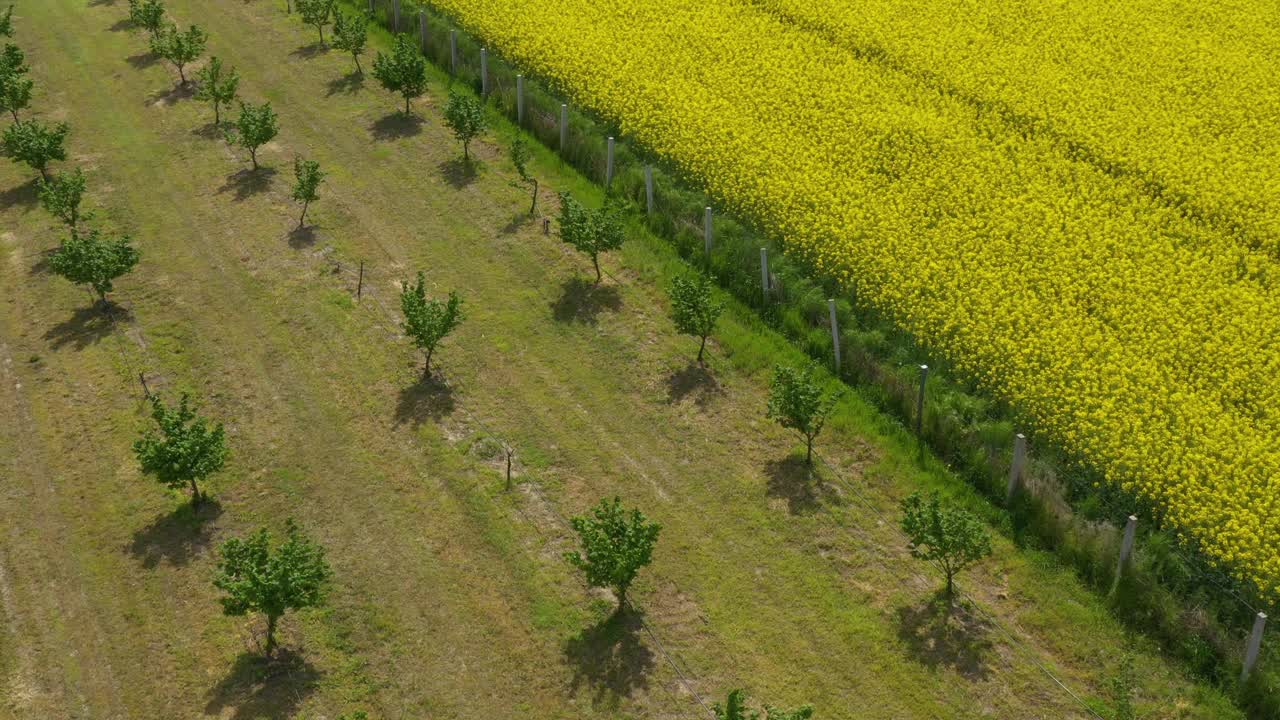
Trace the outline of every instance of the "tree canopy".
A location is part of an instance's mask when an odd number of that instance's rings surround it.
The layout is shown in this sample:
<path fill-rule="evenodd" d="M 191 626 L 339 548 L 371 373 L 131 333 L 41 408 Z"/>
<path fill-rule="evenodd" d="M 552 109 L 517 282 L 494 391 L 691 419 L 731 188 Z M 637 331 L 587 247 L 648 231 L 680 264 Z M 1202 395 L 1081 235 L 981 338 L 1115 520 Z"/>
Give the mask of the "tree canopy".
<path fill-rule="evenodd" d="M 946 578 L 946 593 L 949 599 L 953 594 L 953 578 L 957 573 L 991 553 L 991 540 L 983 524 L 972 514 L 957 506 L 942 503 L 936 492 L 924 496 L 918 490 L 903 500 L 901 526 L 909 541 L 909 549 L 913 557 L 934 562 L 943 570 Z"/>
<path fill-rule="evenodd" d="M 464 161 L 469 162 L 469 143 L 483 133 L 489 127 L 483 104 L 477 97 L 450 89 L 449 98 L 444 113 L 446 125 L 463 144 L 464 152 Z"/>
<path fill-rule="evenodd" d="M 806 438 L 806 462 L 811 464 L 813 441 L 821 431 L 836 399 L 824 391 L 821 385 L 814 377 L 814 368 L 810 366 L 803 369 L 780 365 L 775 368 L 770 388 L 767 410 L 767 417 L 776 421 L 785 428 L 797 430 Z"/>
<path fill-rule="evenodd" d="M 226 136 L 228 143 L 238 145 L 249 151 L 253 168 L 256 171 L 259 167 L 256 154 L 260 147 L 275 138 L 279 131 L 278 119 L 270 104 L 256 105 L 240 102 L 241 111 L 233 131 L 228 131 Z"/>
<path fill-rule="evenodd" d="M 325 46 L 324 27 L 331 23 L 335 10 L 336 0 L 296 0 L 297 8 L 304 23 L 314 27 L 318 30 L 320 44 Z"/>
<path fill-rule="evenodd" d="M 712 283 L 707 277 L 699 276 L 691 279 L 677 276 L 673 281 L 669 292 L 671 303 L 672 318 L 678 332 L 700 338 L 700 345 L 697 357 L 697 363 L 702 364 L 707 337 L 713 332 L 719 318 L 725 307 L 725 302 L 715 300 Z"/>
<path fill-rule="evenodd" d="M 599 209 L 588 208 L 579 203 L 568 191 L 560 192 L 561 208 L 559 223 L 562 240 L 590 257 L 596 273 L 597 284 L 601 281 L 602 275 L 599 263 L 599 255 L 603 252 L 618 249 L 626 238 L 619 209 L 610 203 Z"/>
<path fill-rule="evenodd" d="M 38 184 L 38 195 L 41 203 L 47 212 L 67 224 L 74 234 L 80 220 L 80 207 L 86 187 L 86 178 L 79 167 L 72 172 L 58 173 L 47 179 L 41 179 Z"/>
<path fill-rule="evenodd" d="M 191 25 L 187 31 L 180 31 L 176 25 L 170 24 L 153 35 L 151 42 L 151 49 L 154 54 L 169 61 L 179 71 L 181 84 L 186 86 L 185 66 L 196 60 L 204 53 L 208 38 L 207 33 L 196 25 Z"/>
<path fill-rule="evenodd" d="M 133 446 L 143 473 L 154 477 L 158 482 L 172 489 L 190 486 L 192 505 L 198 505 L 202 498 L 198 483 L 222 469 L 229 453 L 225 443 L 225 434 L 222 424 L 211 424 L 191 408 L 188 395 L 183 393 L 176 407 L 166 407 L 158 397 L 152 397 L 152 417 L 159 430 L 148 430 Z"/>
<path fill-rule="evenodd" d="M 94 290 L 102 301 L 106 302 L 106 293 L 113 291 L 113 281 L 131 270 L 139 261 L 139 253 L 130 245 L 130 238 L 126 235 L 116 238 L 103 237 L 99 230 L 93 229 L 86 233 L 76 232 L 49 256 L 49 267 L 56 274 L 74 283 L 87 285 Z"/>
<path fill-rule="evenodd" d="M 129 0 L 129 19 L 135 25 L 145 29 L 154 36 L 164 27 L 165 11 L 163 3 L 158 0 Z"/>
<path fill-rule="evenodd" d="M 419 271 L 415 285 L 404 283 L 401 295 L 401 305 L 404 318 L 403 329 L 415 346 L 426 351 L 424 378 L 430 377 L 432 356 L 439 342 L 452 332 L 464 319 L 461 307 L 462 301 L 455 291 L 451 291 L 445 301 L 426 296 L 424 274 Z"/>
<path fill-rule="evenodd" d="M 263 528 L 245 538 L 233 538 L 222 544 L 214 586 L 225 593 L 220 602 L 226 615 L 241 616 L 251 613 L 261 613 L 266 616 L 267 629 L 264 653 L 271 657 L 276 646 L 275 633 L 278 621 L 287 611 L 321 606 L 324 602 L 326 585 L 332 577 L 332 571 L 325 558 L 325 549 L 304 535 L 290 518 L 285 524 L 285 540 L 273 552 L 269 530 Z"/>
<path fill-rule="evenodd" d="M 5 129 L 0 147 L 4 156 L 18 162 L 23 163 L 38 171 L 43 179 L 48 179 L 47 167 L 51 161 L 66 159 L 65 141 L 70 132 L 69 126 L 65 123 L 47 125 L 35 119 L 21 121 L 16 121 Z"/>
<path fill-rule="evenodd" d="M 618 597 L 620 610 L 625 606 L 627 591 L 639 571 L 650 563 L 661 529 L 661 524 L 649 522 L 645 515 L 638 510 L 633 510 L 628 514 L 622 507 L 619 497 L 604 499 L 592 510 L 590 516 L 574 516 L 569 522 L 579 536 L 582 550 L 565 553 L 566 560 L 584 573 L 590 586 L 611 588 Z"/>
<path fill-rule="evenodd" d="M 510 148 L 510 158 L 521 180 L 532 187 L 531 197 L 531 204 L 529 212 L 531 216 L 535 214 L 539 187 L 539 181 L 530 171 L 528 165 L 532 158 L 532 154 L 528 144 L 521 135 L 517 135 Z"/>
<path fill-rule="evenodd" d="M 335 8 L 334 15 L 333 42 L 335 48 L 351 54 L 359 74 L 363 76 L 363 70 L 359 62 L 360 55 L 364 53 L 367 41 L 367 27 L 368 19 L 366 15 L 359 12 L 347 14 Z"/>
<path fill-rule="evenodd" d="M 392 52 L 388 55 L 379 52 L 373 62 L 373 74 L 382 86 L 389 91 L 401 94 L 405 101 L 404 114 L 410 114 L 410 101 L 424 94 L 426 89 L 426 61 L 412 41 L 405 35 L 397 35 Z"/>
<path fill-rule="evenodd" d="M 222 60 L 214 55 L 206 65 L 197 72 L 198 89 L 195 94 L 195 99 L 210 103 L 215 111 L 215 125 L 221 125 L 220 111 L 222 107 L 229 106 L 237 96 L 239 80 L 238 74 L 234 68 L 224 72 Z"/>
<path fill-rule="evenodd" d="M 304 228 L 308 206 L 318 199 L 318 186 L 323 180 L 326 174 L 321 170 L 318 162 L 297 157 L 294 164 L 295 182 L 292 193 L 293 199 L 304 204 L 299 223 L 299 228 Z"/>
<path fill-rule="evenodd" d="M 25 75 L 29 69 L 25 62 L 25 55 L 17 45 L 7 44 L 0 56 L 0 111 L 8 111 L 16 122 L 20 120 L 18 111 L 29 108 L 34 82 Z"/>

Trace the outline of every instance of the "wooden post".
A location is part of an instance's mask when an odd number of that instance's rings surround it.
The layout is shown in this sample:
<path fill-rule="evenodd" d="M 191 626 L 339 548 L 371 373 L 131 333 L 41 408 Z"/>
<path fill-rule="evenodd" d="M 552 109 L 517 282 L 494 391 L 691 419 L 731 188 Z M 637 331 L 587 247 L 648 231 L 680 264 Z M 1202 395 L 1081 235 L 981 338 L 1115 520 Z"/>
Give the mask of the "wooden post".
<path fill-rule="evenodd" d="M 543 217 L 543 229 L 544 235 L 550 235 L 550 218 Z"/>
<path fill-rule="evenodd" d="M 489 92 L 489 87 L 487 55 L 487 48 L 482 47 L 480 53 L 481 75 L 481 94 L 482 100 L 487 99 Z"/>
<path fill-rule="evenodd" d="M 567 104 L 561 104 L 560 109 L 559 134 L 559 151 L 563 154 L 567 147 L 568 115 Z"/>
<path fill-rule="evenodd" d="M 767 247 L 760 247 L 760 254 L 761 273 L 762 289 L 762 294 L 765 305 L 768 305 L 769 300 L 770 288 L 767 251 Z"/>
<path fill-rule="evenodd" d="M 1246 682 L 1256 664 L 1259 655 L 1262 638 L 1267 618 L 1266 614 L 1258 611 L 1247 645 L 1241 677 L 1241 683 Z"/>
<path fill-rule="evenodd" d="M 646 164 L 644 172 L 645 182 L 646 204 L 646 210 L 647 214 L 652 214 L 655 208 L 654 197 L 654 187 L 653 170 L 652 165 Z"/>
<path fill-rule="evenodd" d="M 614 171 L 614 162 L 615 138 L 611 136 L 607 138 L 606 168 L 605 185 L 606 192 L 610 187 Z"/>
<path fill-rule="evenodd" d="M 1007 505 L 1011 504 L 1019 487 L 1024 468 L 1026 456 L 1026 436 L 1019 432 L 1015 437 L 1012 461 L 1007 487 L 1006 500 Z"/>
<path fill-rule="evenodd" d="M 392 0 L 393 18 L 393 31 L 397 34 L 400 30 L 400 0 Z"/>
<path fill-rule="evenodd" d="M 923 413 L 926 389 L 926 384 L 929 371 L 927 364 L 920 364 L 920 377 L 918 394 L 916 406 L 915 428 L 917 436 L 922 436 Z"/>
<path fill-rule="evenodd" d="M 456 75 L 457 71 L 458 61 L 457 30 L 450 30 L 450 71 L 451 75 Z"/>
<path fill-rule="evenodd" d="M 425 55 L 427 48 L 427 20 L 425 11 L 420 10 L 418 16 L 420 48 Z"/>
<path fill-rule="evenodd" d="M 357 294 L 357 300 L 359 301 L 362 295 L 362 291 L 364 268 L 364 261 L 361 261 L 359 267 L 358 279 Z"/>
<path fill-rule="evenodd" d="M 830 323 L 830 327 L 833 344 L 835 367 L 835 372 L 838 378 L 840 376 L 842 367 L 841 358 L 841 352 L 839 332 L 835 299 L 829 299 L 828 302 Z"/>
<path fill-rule="evenodd" d="M 517 96 L 517 121 L 519 126 L 523 127 L 524 123 L 524 88 L 525 82 L 523 74 L 518 74 L 516 78 Z"/>
<path fill-rule="evenodd" d="M 1126 524 L 1122 540 L 1117 567 L 1115 579 L 1117 586 L 1131 558 L 1135 540 L 1137 519 L 1135 515 L 1130 515 Z"/>
<path fill-rule="evenodd" d="M 706 206 L 704 212 L 704 238 L 705 252 L 708 259 L 710 259 L 713 243 L 713 212 L 711 206 Z"/>

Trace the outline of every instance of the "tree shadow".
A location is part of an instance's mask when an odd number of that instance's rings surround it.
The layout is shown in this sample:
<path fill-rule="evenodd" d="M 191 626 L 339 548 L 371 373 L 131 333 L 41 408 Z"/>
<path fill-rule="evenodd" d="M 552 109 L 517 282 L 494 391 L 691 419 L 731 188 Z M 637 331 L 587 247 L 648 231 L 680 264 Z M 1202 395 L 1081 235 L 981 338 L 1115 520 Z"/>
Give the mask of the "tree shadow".
<path fill-rule="evenodd" d="M 370 131 L 376 141 L 389 141 L 414 136 L 420 134 L 425 121 L 418 116 L 397 111 L 384 116 L 370 124 Z"/>
<path fill-rule="evenodd" d="M 257 653 L 244 652 L 239 656 L 226 676 L 207 692 L 208 700 L 204 710 L 205 714 L 222 716 L 226 709 L 233 708 L 232 720 L 255 720 L 259 718 L 292 718 L 305 700 L 318 686 L 322 674 L 297 653 L 281 648 L 270 661 Z"/>
<path fill-rule="evenodd" d="M 89 7 L 106 6 L 112 6 L 116 4 L 116 0 L 91 0 L 87 3 Z"/>
<path fill-rule="evenodd" d="M 201 126 L 192 130 L 191 134 L 205 139 L 212 140 L 223 139 L 225 135 L 223 125 L 216 122 L 209 122 Z"/>
<path fill-rule="evenodd" d="M 986 679 L 991 673 L 988 659 L 994 647 L 990 637 L 992 623 L 964 604 L 946 598 L 945 590 L 940 590 L 930 598 L 917 605 L 900 607 L 897 611 L 897 636 L 914 660 L 931 669 L 948 668 L 967 679 L 976 681 Z"/>
<path fill-rule="evenodd" d="M 353 94 L 363 89 L 365 79 L 363 74 L 354 70 L 346 75 L 332 80 L 327 83 L 327 88 L 326 97 L 331 97 L 338 94 Z"/>
<path fill-rule="evenodd" d="M 287 237 L 289 246 L 294 249 L 303 249 L 314 244 L 316 237 L 316 226 L 310 224 L 300 227 L 296 227 L 288 233 Z"/>
<path fill-rule="evenodd" d="M 121 32 L 128 31 L 134 28 L 135 26 L 131 20 L 126 17 L 118 20 L 107 28 L 109 32 Z M 97 0 L 89 3 L 90 6 L 108 4 L 107 2 L 102 2 L 102 0 Z"/>
<path fill-rule="evenodd" d="M 442 176 L 450 186 L 457 190 L 462 190 L 474 182 L 477 176 L 475 161 L 469 162 L 461 158 L 454 158 L 442 162 L 439 167 Z"/>
<path fill-rule="evenodd" d="M 704 367 L 695 362 L 690 362 L 686 367 L 676 370 L 669 374 L 666 380 L 669 403 L 676 404 L 691 396 L 698 406 L 704 406 L 714 398 L 725 393 L 715 377 Z"/>
<path fill-rule="evenodd" d="M 329 47 L 317 41 L 315 42 L 301 46 L 290 52 L 290 56 L 297 57 L 305 60 L 314 58 L 329 52 Z"/>
<path fill-rule="evenodd" d="M 135 69 L 143 69 L 148 68 L 158 63 L 160 58 L 149 51 L 126 57 L 126 62 Z"/>
<path fill-rule="evenodd" d="M 33 178 L 22 184 L 0 192 L 0 210 L 6 210 L 12 207 L 22 206 L 28 208 L 32 207 L 38 203 L 38 178 Z"/>
<path fill-rule="evenodd" d="M 571 323 L 576 322 L 592 325 L 597 324 L 599 314 L 605 310 L 616 312 L 621 308 L 621 297 L 617 287 L 598 285 L 587 279 L 576 276 L 563 282 L 561 296 L 550 305 L 554 319 L 562 323 Z"/>
<path fill-rule="evenodd" d="M 50 344 L 52 349 L 57 350 L 67 345 L 74 345 L 76 350 L 82 350 L 97 343 L 111 333 L 114 325 L 112 315 L 105 312 L 102 302 L 95 302 L 88 306 L 77 309 L 70 318 L 52 327 L 43 336 Z M 127 312 L 122 316 L 121 312 L 116 313 L 117 318 L 127 317 Z"/>
<path fill-rule="evenodd" d="M 525 212 L 520 212 L 513 217 L 499 232 L 503 235 L 511 235 L 517 233 L 524 227 L 534 221 L 533 216 Z"/>
<path fill-rule="evenodd" d="M 51 248 L 40 252 L 39 257 L 31 266 L 29 270 L 29 275 L 42 275 L 50 272 L 49 259 L 56 249 Z"/>
<path fill-rule="evenodd" d="M 193 97 L 195 92 L 195 87 L 194 83 L 181 83 L 165 90 L 157 91 L 150 94 L 147 98 L 147 105 L 169 105 L 179 101 L 189 99 Z"/>
<path fill-rule="evenodd" d="M 218 190 L 219 194 L 234 192 L 235 200 L 242 201 L 268 189 L 273 178 L 277 173 L 276 169 L 267 167 L 260 167 L 255 170 L 251 168 L 244 169 L 231 173 L 223 184 Z"/>
<path fill-rule="evenodd" d="M 215 498 L 206 498 L 194 509 L 188 501 L 171 512 L 158 517 L 145 527 L 135 532 L 128 549 L 132 555 L 140 560 L 145 568 L 155 568 L 163 559 L 173 566 L 185 566 L 208 547 L 213 537 L 213 524 L 224 510 Z"/>
<path fill-rule="evenodd" d="M 766 466 L 766 494 L 772 498 L 786 499 L 790 513 L 795 515 L 810 514 L 817 511 L 825 501 L 835 501 L 839 499 L 826 489 L 816 468 L 807 463 L 803 454 L 793 453 L 781 460 L 769 461 Z"/>
<path fill-rule="evenodd" d="M 629 697 L 634 690 L 647 687 L 647 677 L 655 663 L 653 652 L 641 641 L 643 618 L 641 611 L 622 608 L 566 641 L 564 651 L 574 671 L 570 691 L 576 693 L 584 684 L 595 688 L 595 702 L 608 701 L 614 705 L 621 697 Z"/>
<path fill-rule="evenodd" d="M 419 381 L 400 391 L 395 414 L 396 424 L 412 423 L 415 428 L 428 420 L 438 421 L 453 412 L 455 405 L 453 389 L 444 381 L 433 376 Z"/>

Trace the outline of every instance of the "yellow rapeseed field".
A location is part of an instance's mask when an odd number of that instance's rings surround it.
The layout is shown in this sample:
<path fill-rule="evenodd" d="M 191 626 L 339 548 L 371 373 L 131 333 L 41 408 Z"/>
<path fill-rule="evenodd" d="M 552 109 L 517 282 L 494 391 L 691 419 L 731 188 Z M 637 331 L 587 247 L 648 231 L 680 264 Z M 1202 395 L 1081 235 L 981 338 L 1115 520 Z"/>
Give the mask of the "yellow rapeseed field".
<path fill-rule="evenodd" d="M 519 64 L 559 84 L 571 95 L 700 179 L 723 203 L 760 221 L 817 266 L 842 280 L 861 301 L 872 304 L 994 394 L 1010 401 L 1037 431 L 1092 461 L 1110 481 L 1138 491 L 1167 509 L 1166 518 L 1200 543 L 1207 553 L 1269 592 L 1280 594 L 1279 511 L 1272 484 L 1280 472 L 1280 350 L 1279 269 L 1267 243 L 1241 242 L 1240 231 L 1190 219 L 1133 183 L 1115 179 L 1091 163 L 1070 160 L 1054 136 L 1016 133 L 956 92 L 941 92 L 926 74 L 899 72 L 850 48 L 835 0 L 812 6 L 804 23 L 782 11 L 808 2 L 724 0 L 435 0 Z M 1224 160 L 1221 176 L 1188 176 L 1187 183 L 1225 207 L 1254 207 L 1250 230 L 1274 218 L 1266 200 L 1276 187 L 1249 188 L 1251 174 Z M 1141 149 L 1143 136 L 1111 135 L 1102 120 L 1095 131 L 1114 152 L 1135 163 L 1184 151 L 1183 142 L 1152 132 L 1149 141 L 1174 145 Z M 977 69 L 957 68 L 958 76 L 981 85 Z"/>

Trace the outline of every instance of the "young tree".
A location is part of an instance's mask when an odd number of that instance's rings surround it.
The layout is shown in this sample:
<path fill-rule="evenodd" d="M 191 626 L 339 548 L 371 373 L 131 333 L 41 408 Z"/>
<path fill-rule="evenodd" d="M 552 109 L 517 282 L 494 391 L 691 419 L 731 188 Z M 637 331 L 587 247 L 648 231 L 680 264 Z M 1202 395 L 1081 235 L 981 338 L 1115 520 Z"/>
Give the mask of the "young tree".
<path fill-rule="evenodd" d="M 450 90 L 448 102 L 444 114 L 446 124 L 463 144 L 464 150 L 464 161 L 469 163 L 469 143 L 481 134 L 487 129 L 487 119 L 483 104 L 473 96 Z"/>
<path fill-rule="evenodd" d="M 532 186 L 532 196 L 529 214 L 531 216 L 535 213 L 539 187 L 539 180 L 529 172 L 528 164 L 531 159 L 531 152 L 528 145 L 522 136 L 517 136 L 513 142 L 510 151 L 510 157 L 522 181 Z"/>
<path fill-rule="evenodd" d="M 254 171 L 260 169 L 255 155 L 259 147 L 275 138 L 279 130 L 277 117 L 269 103 L 254 105 L 240 102 L 241 111 L 234 130 L 226 133 L 227 142 L 244 148 L 249 151 Z"/>
<path fill-rule="evenodd" d="M 385 55 L 379 51 L 373 62 L 373 75 L 386 90 L 401 93 L 405 101 L 405 115 L 410 114 L 410 100 L 424 94 L 426 87 L 426 61 L 407 35 L 397 35 L 391 55 Z"/>
<path fill-rule="evenodd" d="M 12 17 L 14 6 L 11 4 L 7 10 L 0 16 L 0 37 L 13 37 L 13 32 Z"/>
<path fill-rule="evenodd" d="M 130 9 L 129 14 L 130 21 L 135 25 L 145 29 L 154 37 L 164 27 L 165 9 L 161 0 L 129 0 Z"/>
<path fill-rule="evenodd" d="M 669 293 L 671 301 L 673 322 L 679 332 L 701 338 L 697 361 L 701 366 L 707 338 L 713 332 L 719 317 L 725 308 L 725 303 L 714 298 L 711 281 L 704 277 L 700 276 L 693 279 L 678 277 L 674 279 Z"/>
<path fill-rule="evenodd" d="M 138 252 L 130 244 L 130 238 L 126 235 L 114 239 L 104 238 L 97 229 L 92 229 L 87 233 L 74 233 L 49 256 L 49 267 L 56 274 L 76 284 L 89 285 L 98 295 L 100 300 L 105 303 L 107 293 L 113 291 L 113 281 L 132 270 L 139 260 Z"/>
<path fill-rule="evenodd" d="M 265 614 L 267 623 L 265 655 L 271 657 L 276 647 L 275 632 L 279 620 L 287 611 L 321 606 L 324 600 L 325 588 L 333 573 L 325 558 L 324 549 L 303 535 L 290 518 L 286 523 L 286 540 L 272 552 L 269 532 L 265 527 L 246 538 L 233 538 L 222 544 L 214 586 L 226 594 L 220 601 L 227 616 L 243 616 L 251 612 Z"/>
<path fill-rule="evenodd" d="M 298 9 L 304 23 L 313 26 L 318 30 L 320 43 L 323 47 L 325 43 L 323 32 L 325 26 L 330 24 L 335 8 L 336 0 L 297 0 Z"/>
<path fill-rule="evenodd" d="M 712 707 L 717 720 L 807 720 L 813 716 L 813 708 L 807 705 L 791 710 L 781 710 L 772 706 L 765 706 L 765 715 L 761 716 L 759 712 L 748 708 L 746 693 L 740 689 L 730 691 L 725 706 L 717 703 Z"/>
<path fill-rule="evenodd" d="M 29 69 L 25 62 L 25 56 L 20 48 L 12 44 L 6 44 L 0 56 L 0 110 L 9 111 L 16 122 L 20 119 L 16 111 L 25 109 L 29 106 L 33 85 L 33 81 L 25 76 Z"/>
<path fill-rule="evenodd" d="M 80 206 L 86 187 L 86 178 L 79 167 L 72 172 L 57 173 L 51 179 L 41 179 L 38 184 L 38 196 L 44 209 L 68 225 L 74 235 L 77 231 L 80 214 Z"/>
<path fill-rule="evenodd" d="M 229 453 L 225 443 L 225 434 L 222 424 L 211 424 L 191 408 L 188 395 L 183 393 L 176 407 L 167 408 L 157 396 L 152 398 L 152 416 L 160 431 L 148 430 L 133 446 L 142 471 L 167 487 L 176 490 L 189 485 L 191 492 L 191 504 L 196 507 L 203 499 L 198 483 L 222 469 Z"/>
<path fill-rule="evenodd" d="M 401 307 L 405 319 L 403 325 L 404 332 L 418 348 L 425 350 L 426 356 L 424 379 L 430 377 L 432 356 L 438 343 L 455 329 L 464 318 L 461 308 L 462 301 L 455 291 L 451 291 L 446 301 L 426 297 L 424 275 L 419 271 L 416 285 L 403 284 L 401 296 Z"/>
<path fill-rule="evenodd" d="M 363 77 L 363 70 L 360 64 L 359 57 L 364 52 L 367 40 L 367 29 L 368 17 L 362 13 L 347 14 L 335 8 L 333 33 L 334 39 L 334 47 L 352 55 L 358 73 Z"/>
<path fill-rule="evenodd" d="M 812 453 L 813 441 L 821 431 L 834 404 L 834 397 L 824 392 L 821 386 L 813 377 L 814 371 L 812 367 L 801 369 L 780 365 L 775 368 L 768 400 L 767 417 L 776 421 L 785 428 L 797 430 L 806 438 L 807 447 L 806 462 L 812 465 Z"/>
<path fill-rule="evenodd" d="M 210 59 L 208 64 L 197 72 L 197 78 L 199 86 L 195 94 L 197 100 L 208 102 L 212 105 L 215 112 L 215 125 L 221 126 L 220 113 L 221 107 L 230 105 L 236 97 L 238 90 L 239 76 L 234 68 L 224 73 L 221 59 L 215 56 Z"/>
<path fill-rule="evenodd" d="M 186 65 L 196 60 L 204 53 L 208 38 L 207 33 L 194 24 L 185 32 L 180 32 L 175 25 L 171 24 L 151 37 L 151 49 L 154 54 L 169 61 L 179 70 L 181 85 L 185 86 L 187 82 L 184 69 Z"/>
<path fill-rule="evenodd" d="M 577 202 L 569 192 L 560 192 L 561 210 L 559 221 L 562 240 L 590 257 L 597 276 L 596 281 L 597 285 L 603 279 L 599 264 L 599 255 L 604 252 L 620 248 L 625 237 L 619 210 L 610 204 L 598 210 L 589 209 Z"/>
<path fill-rule="evenodd" d="M 661 524 L 651 522 L 638 510 L 632 510 L 629 516 L 622 508 L 620 498 L 616 497 L 611 500 L 602 499 L 589 516 L 574 516 L 569 523 L 578 534 L 583 550 L 566 553 L 566 560 L 584 573 L 589 584 L 594 587 L 607 587 L 614 591 L 618 599 L 620 612 L 625 606 L 628 588 L 640 570 L 649 564 L 661 529 Z"/>
<path fill-rule="evenodd" d="M 65 140 L 71 130 L 64 122 L 50 127 L 34 119 L 25 121 L 17 121 L 5 129 L 0 147 L 3 155 L 17 162 L 24 163 L 38 171 L 43 179 L 48 179 L 47 167 L 50 162 L 56 160 L 65 160 Z"/>
<path fill-rule="evenodd" d="M 293 199 L 303 203 L 303 207 L 298 228 L 304 227 L 307 211 L 310 204 L 318 199 L 317 189 L 325 176 L 318 162 L 304 159 L 298 156 L 295 160 L 295 183 L 292 195 Z"/>
<path fill-rule="evenodd" d="M 943 569 L 946 579 L 946 594 L 949 600 L 953 595 L 953 579 L 955 574 L 991 553 L 990 537 L 978 519 L 960 507 L 942 504 L 936 492 L 926 498 L 918 490 L 903 500 L 901 526 L 909 541 L 909 548 L 913 557 L 937 563 Z"/>

